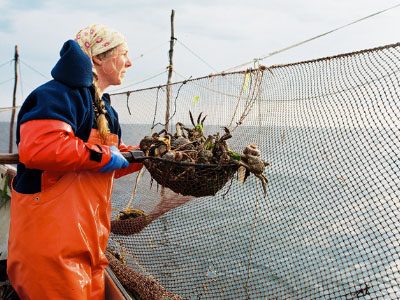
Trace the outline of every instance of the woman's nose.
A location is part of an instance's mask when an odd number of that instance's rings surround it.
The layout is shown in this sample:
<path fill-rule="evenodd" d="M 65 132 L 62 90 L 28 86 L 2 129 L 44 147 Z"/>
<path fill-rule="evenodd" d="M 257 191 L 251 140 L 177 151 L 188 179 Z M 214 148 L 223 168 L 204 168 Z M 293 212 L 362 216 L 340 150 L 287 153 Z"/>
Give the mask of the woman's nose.
<path fill-rule="evenodd" d="M 133 65 L 131 60 L 132 59 L 128 58 L 125 65 L 127 68 L 132 66 Z"/>

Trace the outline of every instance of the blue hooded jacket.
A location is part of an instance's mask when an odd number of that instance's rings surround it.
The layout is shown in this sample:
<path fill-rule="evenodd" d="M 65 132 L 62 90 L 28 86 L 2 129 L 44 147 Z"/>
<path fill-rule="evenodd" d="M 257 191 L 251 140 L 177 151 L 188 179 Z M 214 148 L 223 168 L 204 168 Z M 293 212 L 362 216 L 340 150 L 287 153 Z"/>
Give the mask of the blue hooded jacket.
<path fill-rule="evenodd" d="M 88 139 L 92 128 L 96 128 L 93 105 L 94 89 L 92 85 L 93 80 L 92 67 L 92 63 L 90 59 L 81 49 L 78 43 L 72 40 L 68 40 L 63 46 L 60 52 L 60 58 L 50 73 L 54 79 L 38 87 L 30 94 L 24 102 L 19 112 L 17 122 L 16 143 L 19 144 L 20 140 L 20 125 L 31 120 L 46 119 L 59 120 L 69 124 L 74 132 L 75 136 L 86 142 Z M 21 193 L 33 193 L 40 192 L 42 170 L 32 169 L 27 169 L 21 162 L 17 166 L 17 175 L 14 181 L 14 188 Z M 110 99 L 108 94 L 103 94 L 103 100 L 105 104 L 107 112 L 107 117 L 111 133 L 117 134 L 120 141 L 121 133 L 117 112 L 110 105 Z"/>

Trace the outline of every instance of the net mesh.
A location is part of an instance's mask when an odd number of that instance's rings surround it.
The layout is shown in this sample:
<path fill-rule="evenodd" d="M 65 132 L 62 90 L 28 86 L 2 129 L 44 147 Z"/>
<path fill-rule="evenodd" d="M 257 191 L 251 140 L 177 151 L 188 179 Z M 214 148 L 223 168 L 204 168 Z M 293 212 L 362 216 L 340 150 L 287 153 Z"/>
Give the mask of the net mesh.
<path fill-rule="evenodd" d="M 232 135 L 228 142 L 231 149 L 240 153 L 250 142 L 258 145 L 262 156 L 270 165 L 265 172 L 268 182 L 265 196 L 259 178 L 250 175 L 243 184 L 234 176 L 209 196 L 199 197 L 178 194 L 154 182 L 147 170 L 116 180 L 113 195 L 113 220 L 126 206 L 145 212 L 135 218 L 114 223 L 109 248 L 121 253 L 126 267 L 145 278 L 152 278 L 168 291 L 187 299 L 314 299 L 327 298 L 354 299 L 362 296 L 366 299 L 400 299 L 400 210 L 399 171 L 400 45 L 396 44 L 383 47 L 295 64 L 275 66 L 189 80 L 171 85 L 172 93 L 168 131 L 173 132 L 177 121 L 190 125 L 188 111 L 207 114 L 204 131 L 211 134 L 229 128 Z M 112 103 L 118 112 L 123 128 L 123 138 L 126 144 L 138 144 L 142 138 L 165 127 L 166 97 L 165 86 L 112 95 Z M 160 171 L 159 180 L 172 174 Z M 188 180 L 196 186 L 203 183 Z M 212 186 L 212 180 L 206 184 Z"/>

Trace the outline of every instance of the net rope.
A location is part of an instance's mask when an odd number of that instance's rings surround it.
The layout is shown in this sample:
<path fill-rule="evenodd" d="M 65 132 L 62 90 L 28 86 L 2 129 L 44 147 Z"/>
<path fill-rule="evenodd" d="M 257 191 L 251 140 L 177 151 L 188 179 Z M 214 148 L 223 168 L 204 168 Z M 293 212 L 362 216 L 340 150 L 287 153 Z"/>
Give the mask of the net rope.
<path fill-rule="evenodd" d="M 233 136 L 227 141 L 231 149 L 240 152 L 250 143 L 257 143 L 262 157 L 270 163 L 265 173 L 268 180 L 266 197 L 259 179 L 252 175 L 242 184 L 235 176 L 214 195 L 197 198 L 178 194 L 157 184 L 145 169 L 131 199 L 136 174 L 116 180 L 113 195 L 113 220 L 130 201 L 132 207 L 140 212 L 119 234 L 113 233 L 110 240 L 112 248 L 125 254 L 125 265 L 135 272 L 154 279 L 166 290 L 185 299 L 351 299 L 362 297 L 366 299 L 392 299 L 400 297 L 400 209 L 399 150 L 400 104 L 399 97 L 400 43 L 387 46 L 298 63 L 252 69 L 186 80 L 172 84 L 173 100 L 169 128 L 172 133 L 176 122 L 190 125 L 188 111 L 207 114 L 203 129 L 210 135 L 229 125 Z M 118 112 L 123 129 L 123 138 L 126 144 L 137 144 L 145 136 L 163 129 L 165 121 L 165 87 L 146 88 L 112 95 L 112 103 Z"/>

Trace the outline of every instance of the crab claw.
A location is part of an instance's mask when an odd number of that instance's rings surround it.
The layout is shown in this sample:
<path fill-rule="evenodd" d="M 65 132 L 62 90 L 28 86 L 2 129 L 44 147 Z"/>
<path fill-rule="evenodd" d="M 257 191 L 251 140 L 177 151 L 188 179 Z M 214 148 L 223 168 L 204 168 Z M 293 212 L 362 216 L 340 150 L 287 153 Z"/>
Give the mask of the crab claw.
<path fill-rule="evenodd" d="M 267 192 L 267 183 L 268 181 L 265 175 L 263 174 L 255 174 L 255 176 L 261 180 L 262 184 L 263 192 L 264 192 L 264 196 L 266 196 Z"/>
<path fill-rule="evenodd" d="M 250 174 L 250 171 L 244 166 L 239 166 L 238 171 L 238 178 L 239 182 L 244 183 Z"/>
<path fill-rule="evenodd" d="M 203 127 L 204 123 L 204 122 L 207 116 L 208 115 L 204 116 L 200 123 Z"/>
<path fill-rule="evenodd" d="M 196 125 L 194 121 L 193 116 L 190 110 L 189 111 L 190 119 L 193 126 L 195 127 Z"/>
<path fill-rule="evenodd" d="M 200 124 L 202 114 L 204 113 L 202 112 L 201 112 L 198 117 L 197 122 L 196 126 L 197 125 Z"/>
<path fill-rule="evenodd" d="M 221 140 L 226 140 L 232 137 L 232 136 L 228 128 L 226 127 L 224 127 L 225 134 L 222 136 L 221 135 Z"/>

